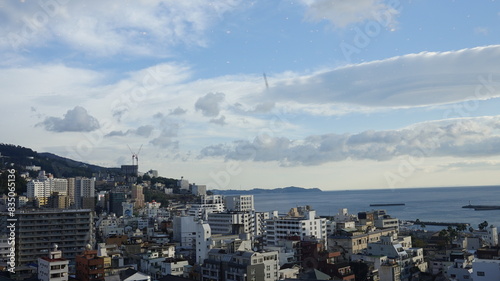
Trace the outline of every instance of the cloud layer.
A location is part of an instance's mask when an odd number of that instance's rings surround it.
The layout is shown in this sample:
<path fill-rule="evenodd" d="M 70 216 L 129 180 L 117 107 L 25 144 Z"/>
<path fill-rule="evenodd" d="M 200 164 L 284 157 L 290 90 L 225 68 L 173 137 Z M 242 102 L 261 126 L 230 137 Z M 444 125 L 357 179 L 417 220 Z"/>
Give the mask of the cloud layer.
<path fill-rule="evenodd" d="M 198 1 L 173 1 L 157 0 L 125 3 L 108 0 L 79 2 L 75 1 L 8 1 L 2 4 L 0 16 L 3 20 L 0 29 L 0 48 L 18 50 L 30 47 L 44 46 L 56 42 L 92 56 L 106 56 L 120 54 L 151 56 L 169 56 L 170 48 L 176 45 L 201 46 L 206 44 L 205 32 L 215 22 L 222 18 L 224 14 L 236 8 L 239 4 L 239 0 Z"/>
<path fill-rule="evenodd" d="M 421 123 L 405 129 L 385 131 L 366 131 L 356 134 L 334 134 L 314 135 L 301 140 L 294 140 L 284 137 L 274 137 L 267 135 L 260 135 L 252 141 L 241 140 L 228 144 L 219 144 L 206 147 L 201 151 L 200 158 L 211 157 L 222 157 L 227 160 L 254 161 L 260 162 L 277 161 L 283 166 L 313 165 L 346 160 L 366 160 L 387 161 L 399 156 L 426 157 L 440 157 L 444 156 L 461 157 L 470 157 L 500 155 L 500 116 L 469 119 L 460 119 Z"/>
<path fill-rule="evenodd" d="M 500 55 L 500 46 L 496 45 L 449 52 L 426 52 L 355 65 L 352 65 L 305 76 L 302 76 L 275 82 L 266 97 L 278 102 L 293 101 L 303 104 L 342 104 L 373 107 L 413 107 L 452 103 L 470 100 L 482 100 L 500 96 L 500 84 L 498 79 L 500 72 L 496 62 Z"/>

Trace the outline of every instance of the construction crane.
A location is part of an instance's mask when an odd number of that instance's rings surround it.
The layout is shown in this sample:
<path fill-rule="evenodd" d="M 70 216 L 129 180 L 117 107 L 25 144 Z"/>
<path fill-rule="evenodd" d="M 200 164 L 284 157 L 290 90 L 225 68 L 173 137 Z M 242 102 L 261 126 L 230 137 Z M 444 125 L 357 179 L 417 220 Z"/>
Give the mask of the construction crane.
<path fill-rule="evenodd" d="M 137 153 L 134 153 L 130 147 L 131 146 L 127 145 L 132 155 L 132 165 L 137 165 L 138 167 L 138 156 L 141 150 L 143 145 L 141 145 Z"/>

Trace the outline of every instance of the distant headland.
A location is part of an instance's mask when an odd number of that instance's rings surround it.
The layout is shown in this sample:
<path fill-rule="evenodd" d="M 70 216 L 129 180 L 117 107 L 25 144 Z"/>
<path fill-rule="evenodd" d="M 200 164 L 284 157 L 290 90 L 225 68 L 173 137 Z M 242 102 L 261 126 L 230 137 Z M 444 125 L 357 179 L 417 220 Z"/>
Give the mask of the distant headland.
<path fill-rule="evenodd" d="M 318 188 L 306 188 L 290 186 L 290 187 L 279 188 L 269 189 L 256 188 L 249 190 L 239 190 L 231 189 L 227 190 L 211 189 L 211 191 L 215 194 L 223 195 L 232 194 L 244 194 L 242 195 L 251 194 L 282 193 L 294 193 L 309 192 L 307 193 L 314 192 L 322 192 L 322 190 Z"/>

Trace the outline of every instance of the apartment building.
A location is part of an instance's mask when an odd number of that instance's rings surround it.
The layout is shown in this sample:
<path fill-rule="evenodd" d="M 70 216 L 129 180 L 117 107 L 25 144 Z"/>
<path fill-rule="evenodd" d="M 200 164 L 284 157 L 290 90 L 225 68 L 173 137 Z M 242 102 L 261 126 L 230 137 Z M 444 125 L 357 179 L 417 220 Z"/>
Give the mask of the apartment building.
<path fill-rule="evenodd" d="M 266 228 L 265 241 L 266 245 L 271 246 L 278 245 L 278 241 L 291 236 L 298 236 L 302 238 L 309 237 L 313 237 L 324 240 L 327 243 L 326 219 L 317 217 L 315 211 L 308 206 L 292 208 L 286 216 L 278 217 L 274 217 L 266 221 Z"/>
<path fill-rule="evenodd" d="M 221 212 L 225 211 L 224 198 L 222 195 L 210 195 L 206 196 L 202 196 L 199 203 L 192 204 L 188 211 L 188 215 L 196 217 L 198 219 L 206 219 L 206 216 L 210 213 L 214 213 Z"/>
<path fill-rule="evenodd" d="M 224 199 L 225 206 L 228 211 L 254 211 L 254 199 L 253 195 L 236 195 L 232 196 L 225 196 Z"/>
<path fill-rule="evenodd" d="M 423 249 L 419 248 L 412 248 L 411 236 L 401 236 L 399 237 L 395 234 L 380 237 L 380 241 L 373 243 L 368 243 L 368 247 L 364 253 L 368 256 L 385 256 L 387 259 L 378 269 L 381 275 L 382 280 L 418 280 L 419 276 L 419 272 L 427 272 L 427 264 L 424 260 Z M 420 269 L 417 271 L 413 270 L 416 268 Z"/>
<path fill-rule="evenodd" d="M 75 188 L 74 193 L 75 199 L 75 208 L 84 208 L 95 209 L 95 186 L 96 178 L 90 178 L 78 177 L 74 179 L 75 184 Z"/>
<path fill-rule="evenodd" d="M 382 236 L 392 235 L 398 232 L 397 231 L 396 228 L 388 228 L 367 232 L 363 231 L 359 231 L 355 229 L 346 229 L 339 231 L 335 234 L 328 237 L 328 245 L 334 247 L 340 248 L 344 255 L 349 259 L 351 255 L 361 253 L 368 248 L 368 244 L 371 243 L 379 242 Z"/>
<path fill-rule="evenodd" d="M 210 226 L 212 234 L 239 234 L 246 233 L 253 234 L 254 230 L 254 218 L 252 214 L 248 212 L 228 212 L 214 213 L 208 214 L 208 218 L 207 222 Z"/>
<path fill-rule="evenodd" d="M 46 257 L 53 244 L 57 244 L 65 257 L 70 260 L 75 258 L 87 244 L 92 243 L 93 220 L 91 210 L 87 209 L 64 210 L 58 209 L 34 209 L 30 210 L 16 210 L 16 216 L 17 220 L 15 233 L 16 235 L 16 249 L 17 265 L 24 265 L 37 262 L 38 258 Z M 7 225 L 7 214 L 3 213 L 1 217 L 1 225 Z M 1 227 L 3 232 L 8 231 L 7 227 Z"/>
<path fill-rule="evenodd" d="M 48 199 L 54 191 L 61 195 L 68 195 L 68 179 L 63 179 L 53 178 L 52 175 L 45 175 L 45 172 L 41 171 L 37 179 L 33 179 L 27 183 L 27 197 L 32 200 L 37 199 L 40 206 L 48 205 Z"/>
<path fill-rule="evenodd" d="M 142 185 L 133 185 L 132 188 L 131 194 L 131 198 L 134 203 L 134 208 L 140 208 L 144 207 L 145 203 L 145 201 L 143 187 Z"/>
<path fill-rule="evenodd" d="M 204 262 L 201 269 L 202 271 L 202 281 L 213 280 L 213 281 L 234 280 L 248 280 L 271 281 L 278 280 L 279 265 L 278 262 L 278 253 L 275 251 L 264 252 L 244 251 L 237 251 L 233 253 L 229 253 L 221 249 L 213 249 L 208 252 L 208 257 Z"/>

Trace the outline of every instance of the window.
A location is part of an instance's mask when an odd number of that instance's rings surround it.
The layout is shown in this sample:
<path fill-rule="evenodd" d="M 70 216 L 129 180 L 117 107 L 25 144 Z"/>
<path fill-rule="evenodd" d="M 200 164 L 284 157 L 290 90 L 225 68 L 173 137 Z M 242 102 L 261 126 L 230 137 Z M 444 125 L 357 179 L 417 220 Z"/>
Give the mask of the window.
<path fill-rule="evenodd" d="M 477 272 L 477 276 L 485 276 L 485 272 L 479 271 Z"/>

